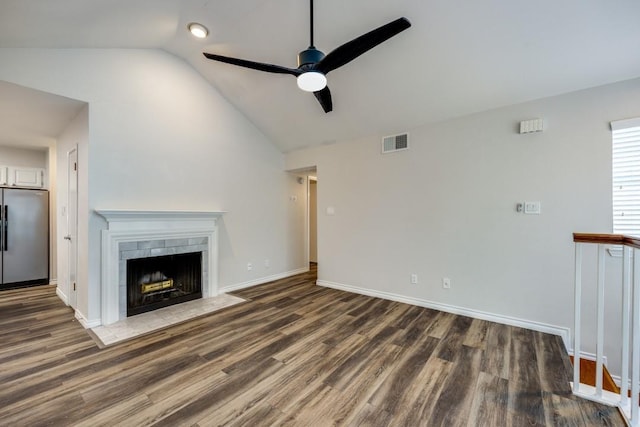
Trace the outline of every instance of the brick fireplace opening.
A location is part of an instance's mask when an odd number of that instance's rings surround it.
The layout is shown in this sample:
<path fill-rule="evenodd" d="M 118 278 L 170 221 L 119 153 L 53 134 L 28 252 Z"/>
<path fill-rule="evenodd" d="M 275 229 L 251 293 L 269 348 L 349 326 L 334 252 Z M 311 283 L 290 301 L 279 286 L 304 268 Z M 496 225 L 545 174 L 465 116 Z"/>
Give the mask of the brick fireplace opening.
<path fill-rule="evenodd" d="M 130 259 L 126 261 L 127 281 L 126 285 L 127 303 L 127 317 L 192 300 L 202 298 L 202 252 L 194 252 L 190 253 Z"/>

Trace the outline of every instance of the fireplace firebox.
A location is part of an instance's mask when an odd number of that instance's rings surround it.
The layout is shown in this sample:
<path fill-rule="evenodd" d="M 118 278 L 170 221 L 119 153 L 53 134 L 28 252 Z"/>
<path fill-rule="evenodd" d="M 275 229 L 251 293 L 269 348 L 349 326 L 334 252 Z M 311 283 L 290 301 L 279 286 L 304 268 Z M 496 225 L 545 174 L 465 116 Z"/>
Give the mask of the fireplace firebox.
<path fill-rule="evenodd" d="M 132 316 L 171 305 L 197 299 L 202 297 L 202 251 L 180 254 L 131 259 L 127 260 L 126 268 L 127 282 L 127 316 Z"/>

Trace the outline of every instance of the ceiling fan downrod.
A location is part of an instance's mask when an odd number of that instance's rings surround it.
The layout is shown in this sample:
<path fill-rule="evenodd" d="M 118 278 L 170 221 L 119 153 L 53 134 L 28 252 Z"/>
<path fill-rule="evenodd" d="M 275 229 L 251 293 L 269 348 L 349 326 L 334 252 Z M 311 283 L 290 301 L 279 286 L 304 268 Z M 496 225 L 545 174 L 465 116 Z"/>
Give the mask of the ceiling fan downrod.
<path fill-rule="evenodd" d="M 325 57 L 324 53 L 316 49 L 314 45 L 314 30 L 313 26 L 314 18 L 313 11 L 314 9 L 313 4 L 313 0 L 310 0 L 310 43 L 309 47 L 305 50 L 300 52 L 297 57 L 298 68 L 305 71 L 313 67 L 313 65 L 318 63 Z"/>
<path fill-rule="evenodd" d="M 314 22 L 314 13 L 313 0 L 310 0 L 310 44 L 309 48 L 314 48 L 314 26 L 313 28 Z"/>

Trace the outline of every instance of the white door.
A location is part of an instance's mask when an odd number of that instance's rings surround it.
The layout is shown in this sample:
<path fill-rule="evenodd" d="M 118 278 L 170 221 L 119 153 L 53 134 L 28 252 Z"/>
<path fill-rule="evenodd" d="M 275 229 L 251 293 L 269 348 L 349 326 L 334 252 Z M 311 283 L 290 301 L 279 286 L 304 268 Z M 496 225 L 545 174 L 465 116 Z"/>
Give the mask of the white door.
<path fill-rule="evenodd" d="M 77 222 L 78 200 L 78 174 L 77 149 L 73 149 L 68 154 L 68 183 L 67 224 L 67 233 L 65 237 L 68 243 L 68 265 L 69 305 L 75 309 L 77 304 Z"/>

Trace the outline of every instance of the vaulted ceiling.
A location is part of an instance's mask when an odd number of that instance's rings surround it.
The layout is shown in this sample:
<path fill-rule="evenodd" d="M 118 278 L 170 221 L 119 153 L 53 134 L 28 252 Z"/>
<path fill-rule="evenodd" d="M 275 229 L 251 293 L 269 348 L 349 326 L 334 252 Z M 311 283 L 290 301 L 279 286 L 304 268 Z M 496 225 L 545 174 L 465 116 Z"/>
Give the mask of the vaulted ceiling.
<path fill-rule="evenodd" d="M 312 95 L 298 90 L 293 76 L 269 74 L 205 60 L 202 51 L 295 67 L 297 53 L 309 45 L 308 1 L 300 0 L 3 0 L 0 4 L 0 47 L 103 48 L 161 48 L 186 60 L 285 152 L 301 147 L 373 135 L 387 135 L 425 124 L 463 115 L 640 76 L 640 24 L 640 2 L 633 0 L 606 2 L 599 0 L 478 1 L 426 0 L 315 0 L 315 46 L 326 53 L 347 41 L 403 15 L 413 23 L 411 28 L 328 75 L 335 110 L 326 115 Z M 205 40 L 193 39 L 187 32 L 188 22 L 202 22 L 211 32 Z"/>

